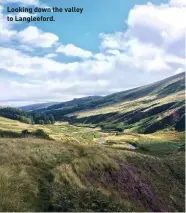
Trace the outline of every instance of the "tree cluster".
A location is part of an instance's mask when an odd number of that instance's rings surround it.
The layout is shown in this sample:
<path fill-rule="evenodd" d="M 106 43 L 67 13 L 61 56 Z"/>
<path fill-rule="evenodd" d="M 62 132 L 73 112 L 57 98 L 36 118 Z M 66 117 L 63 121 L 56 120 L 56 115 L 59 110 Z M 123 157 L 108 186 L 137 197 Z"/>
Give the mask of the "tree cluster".
<path fill-rule="evenodd" d="M 4 108 L 0 108 L 0 116 L 11 119 L 16 120 L 18 120 L 25 123 L 32 124 L 39 124 L 43 125 L 44 124 L 54 124 L 55 122 L 54 116 L 51 114 L 47 115 L 44 113 L 34 113 L 26 112 L 22 110 L 16 108 L 8 107 L 2 107 Z"/>
<path fill-rule="evenodd" d="M 32 113 L 32 116 L 35 124 L 39 124 L 43 125 L 44 124 L 49 124 L 47 125 L 51 124 L 54 124 L 55 122 L 54 116 L 51 114 L 47 115 L 44 113 Z"/>

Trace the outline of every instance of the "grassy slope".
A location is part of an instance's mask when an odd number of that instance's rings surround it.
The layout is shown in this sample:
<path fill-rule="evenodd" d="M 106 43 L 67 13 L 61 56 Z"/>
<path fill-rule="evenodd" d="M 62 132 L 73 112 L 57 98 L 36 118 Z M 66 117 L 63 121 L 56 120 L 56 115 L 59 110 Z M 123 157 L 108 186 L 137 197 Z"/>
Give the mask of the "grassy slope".
<path fill-rule="evenodd" d="M 170 155 L 174 162 L 179 158 L 179 167 L 172 168 L 166 158 L 160 158 L 141 153 L 102 147 L 101 145 L 87 146 L 56 142 L 57 141 L 47 141 L 36 139 L 0 139 L 1 152 L 0 157 L 1 164 L 0 169 L 0 211 L 184 211 L 184 186 L 183 181 L 184 177 L 184 173 L 177 174 L 181 167 L 183 171 L 184 155 L 182 152 Z"/>
<path fill-rule="evenodd" d="M 149 86 L 144 87 L 135 89 L 131 91 L 118 93 L 105 97 L 105 105 L 110 100 L 112 100 L 108 106 L 100 106 L 95 109 L 80 112 L 76 112 L 68 115 L 72 119 L 68 119 L 73 123 L 80 123 L 86 125 L 102 126 L 105 127 L 109 124 L 116 126 L 119 124 L 128 131 L 146 133 L 151 133 L 161 129 L 170 128 L 174 129 L 175 125 L 181 118 L 185 112 L 185 92 L 184 88 L 185 80 L 185 75 L 181 74 Z"/>
<path fill-rule="evenodd" d="M 96 129 L 77 127 L 63 123 L 58 123 L 54 126 L 50 125 L 44 126 L 34 125 L 34 126 L 3 118 L 0 118 L 0 129 L 19 131 L 25 129 L 34 130 L 38 128 L 42 128 L 59 141 L 49 141 L 30 138 L 20 139 L 0 139 L 1 152 L 0 155 L 0 211 L 184 211 L 184 151 L 177 152 L 177 147 L 184 142 L 184 137 L 183 133 L 171 132 L 157 133 L 148 135 L 129 133 L 118 135 L 111 133 L 103 133 Z M 123 148 L 116 146 L 120 143 L 130 143 L 135 142 L 139 148 L 135 151 L 128 151 Z M 115 141 L 115 146 L 107 145 L 107 141 Z M 100 139 L 104 139 L 104 146 L 97 143 Z"/>
<path fill-rule="evenodd" d="M 176 124 L 181 118 L 185 112 L 185 74 L 182 73 L 156 83 L 126 91 L 117 93 L 103 97 L 91 97 L 73 100 L 69 102 L 66 102 L 54 105 L 40 111 L 53 114 L 56 120 L 70 121 L 72 123 L 90 126 L 100 126 L 104 129 L 108 128 L 108 125 L 112 125 L 115 129 L 118 125 L 124 129 L 131 132 L 151 133 L 161 129 L 174 128 Z"/>

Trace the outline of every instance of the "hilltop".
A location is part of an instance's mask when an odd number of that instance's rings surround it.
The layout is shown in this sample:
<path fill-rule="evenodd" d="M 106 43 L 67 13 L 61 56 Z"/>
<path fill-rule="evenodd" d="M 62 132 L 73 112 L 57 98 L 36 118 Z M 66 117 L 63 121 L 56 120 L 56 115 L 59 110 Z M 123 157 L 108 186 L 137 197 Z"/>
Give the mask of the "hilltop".
<path fill-rule="evenodd" d="M 34 104 L 26 106 L 18 107 L 21 109 L 25 111 L 31 111 L 41 109 L 46 108 L 52 105 L 57 104 L 57 102 L 50 102 L 48 103 L 44 103 Z"/>

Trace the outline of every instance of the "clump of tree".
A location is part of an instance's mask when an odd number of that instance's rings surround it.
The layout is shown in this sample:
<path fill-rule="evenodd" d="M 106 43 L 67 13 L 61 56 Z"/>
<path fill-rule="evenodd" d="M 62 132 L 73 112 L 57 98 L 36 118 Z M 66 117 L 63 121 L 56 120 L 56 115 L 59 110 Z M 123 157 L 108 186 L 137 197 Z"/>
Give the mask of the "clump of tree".
<path fill-rule="evenodd" d="M 27 137 L 34 137 L 46 139 L 51 139 L 47 133 L 43 130 L 41 129 L 37 129 L 36 131 L 30 132 L 27 130 L 23 130 L 21 133 L 22 136 Z"/>
<path fill-rule="evenodd" d="M 56 123 L 55 122 L 54 116 L 51 114 L 47 115 L 44 113 L 42 113 L 26 112 L 17 108 L 7 107 L 2 107 L 4 108 L 0 108 L 0 116 L 11 119 L 16 120 L 18 120 L 25 123 L 32 124 L 42 124 L 40 125 L 49 124 L 47 125 Z"/>
<path fill-rule="evenodd" d="M 40 113 L 36 112 L 38 113 L 32 113 L 33 119 L 36 125 L 37 124 L 41 124 L 41 125 L 45 124 L 47 125 L 54 124 L 55 122 L 54 116 L 51 114 L 47 115 L 44 113 Z"/>
<path fill-rule="evenodd" d="M 100 125 L 102 129 L 102 130 L 111 131 L 115 131 L 121 133 L 124 131 L 124 127 L 123 123 L 119 123 L 115 124 L 111 123 L 105 123 L 107 124 L 102 124 Z"/>
<path fill-rule="evenodd" d="M 19 109 L 10 107 L 3 107 L 5 108 L 0 108 L 0 116 L 11 119 L 16 120 L 18 120 L 25 123 L 32 124 L 33 122 L 33 117 L 27 113 Z"/>

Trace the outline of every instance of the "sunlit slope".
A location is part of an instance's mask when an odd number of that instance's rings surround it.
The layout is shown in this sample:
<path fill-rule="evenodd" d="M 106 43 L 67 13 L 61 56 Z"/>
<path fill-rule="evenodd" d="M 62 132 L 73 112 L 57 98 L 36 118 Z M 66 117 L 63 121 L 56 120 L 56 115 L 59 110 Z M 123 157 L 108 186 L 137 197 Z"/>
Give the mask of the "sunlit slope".
<path fill-rule="evenodd" d="M 100 126 L 106 130 L 118 129 L 118 127 L 122 130 L 134 131 L 142 133 L 150 133 L 167 128 L 171 129 L 175 129 L 179 131 L 184 131 L 185 101 L 185 74 L 180 74 L 173 77 L 157 83 L 144 87 L 139 88 L 125 92 L 118 93 L 105 97 L 105 106 L 97 106 L 96 109 L 88 110 L 72 113 L 65 115 L 63 119 L 69 120 L 70 122 L 74 123 L 89 124 L 87 125 Z M 59 110 L 56 114 L 56 116 L 61 113 Z M 110 105 L 106 104 L 110 99 Z M 179 126 L 176 124 L 180 122 Z"/>
<path fill-rule="evenodd" d="M 0 153 L 0 211 L 25 211 L 29 212 L 34 211 L 85 211 L 125 211 L 143 211 L 158 211 L 184 211 L 184 152 L 175 149 L 163 158 L 142 153 L 115 149 L 104 147 L 100 145 L 88 146 L 77 145 L 70 143 L 60 143 L 57 141 L 50 141 L 31 138 L 23 139 L 6 139 L 0 139 L 1 152 Z"/>
<path fill-rule="evenodd" d="M 0 117 L 0 131 L 7 131 L 20 133 L 25 130 L 27 130 L 31 132 L 41 129 L 48 134 L 51 138 L 60 142 L 69 142 L 77 144 L 93 144 L 98 143 L 99 139 L 106 136 L 107 134 L 100 131 L 96 128 L 94 129 L 86 127 L 77 127 L 64 122 L 58 122 L 53 125 L 34 125 L 22 123 L 22 122 L 9 119 L 2 117 Z"/>

